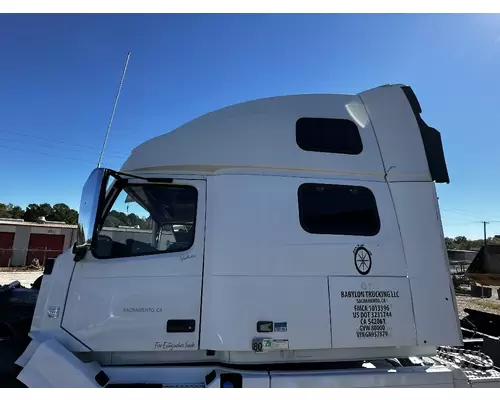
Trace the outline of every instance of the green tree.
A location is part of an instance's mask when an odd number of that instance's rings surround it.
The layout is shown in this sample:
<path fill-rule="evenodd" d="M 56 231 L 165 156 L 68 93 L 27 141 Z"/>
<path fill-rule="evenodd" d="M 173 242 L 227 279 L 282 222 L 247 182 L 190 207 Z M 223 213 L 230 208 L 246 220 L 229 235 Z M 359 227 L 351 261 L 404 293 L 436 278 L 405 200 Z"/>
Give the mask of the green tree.
<path fill-rule="evenodd" d="M 455 249 L 456 247 L 456 246 L 453 239 L 451 238 L 446 237 L 445 240 L 446 248 L 449 249 Z"/>
<path fill-rule="evenodd" d="M 142 229 L 148 229 L 148 225 L 149 225 L 147 220 L 140 217 L 133 213 L 132 213 L 127 216 L 128 224 L 128 226 L 138 226 Z"/>
<path fill-rule="evenodd" d="M 0 218 L 9 218 L 22 219 L 24 216 L 24 210 L 20 207 L 16 205 L 10 204 L 12 203 L 6 204 L 0 203 Z"/>
<path fill-rule="evenodd" d="M 128 221 L 127 214 L 115 210 L 111 210 L 108 214 L 108 215 L 104 223 L 104 226 L 108 227 L 129 226 Z"/>
<path fill-rule="evenodd" d="M 19 219 L 23 219 L 24 217 L 25 212 L 20 206 L 9 204 L 8 207 L 10 207 L 11 218 Z"/>
<path fill-rule="evenodd" d="M 140 217 L 133 213 L 127 214 L 126 213 L 114 210 L 111 210 L 106 218 L 104 222 L 104 227 L 116 227 L 123 226 L 134 227 L 138 226 L 142 229 L 151 229 L 152 223 L 150 218 L 146 219 Z"/>
<path fill-rule="evenodd" d="M 52 208 L 52 213 L 46 218 L 49 220 L 66 222 L 66 223 L 75 225 L 78 221 L 78 212 L 72 209 L 64 203 L 57 203 Z"/>
<path fill-rule="evenodd" d="M 487 240 L 489 241 L 487 242 L 495 244 L 500 244 L 500 235 L 496 235 L 491 238 Z"/>
<path fill-rule="evenodd" d="M 7 206 L 6 204 L 0 203 L 0 218 L 10 218 L 10 215 L 8 211 Z"/>
<path fill-rule="evenodd" d="M 454 238 L 454 243 L 458 245 L 464 244 L 468 242 L 467 238 L 464 236 L 458 236 Z"/>
<path fill-rule="evenodd" d="M 29 204 L 26 209 L 24 217 L 25 220 L 31 222 L 37 222 L 41 217 L 45 217 L 47 220 L 52 215 L 53 211 L 52 206 L 46 202 L 42 204 Z"/>
<path fill-rule="evenodd" d="M 53 206 L 47 203 L 39 204 L 35 204 L 33 203 L 28 205 L 25 212 L 23 212 L 23 217 L 26 221 L 33 222 L 38 222 L 41 217 L 45 217 L 46 220 L 63 222 L 74 225 L 78 223 L 78 212 L 72 209 L 64 203 L 58 203 Z"/>

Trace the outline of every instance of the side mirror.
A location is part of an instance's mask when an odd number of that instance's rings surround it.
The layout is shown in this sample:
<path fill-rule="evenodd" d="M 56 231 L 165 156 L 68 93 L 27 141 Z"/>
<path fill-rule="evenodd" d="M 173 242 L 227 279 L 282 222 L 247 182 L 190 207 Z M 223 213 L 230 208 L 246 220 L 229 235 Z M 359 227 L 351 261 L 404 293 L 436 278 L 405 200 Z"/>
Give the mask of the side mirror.
<path fill-rule="evenodd" d="M 73 247 L 74 261 L 80 261 L 84 256 L 91 244 L 95 234 L 97 220 L 100 201 L 104 194 L 109 174 L 108 170 L 103 168 L 97 168 L 92 171 L 83 188 L 80 205 L 79 214 L 77 236 L 76 241 Z"/>

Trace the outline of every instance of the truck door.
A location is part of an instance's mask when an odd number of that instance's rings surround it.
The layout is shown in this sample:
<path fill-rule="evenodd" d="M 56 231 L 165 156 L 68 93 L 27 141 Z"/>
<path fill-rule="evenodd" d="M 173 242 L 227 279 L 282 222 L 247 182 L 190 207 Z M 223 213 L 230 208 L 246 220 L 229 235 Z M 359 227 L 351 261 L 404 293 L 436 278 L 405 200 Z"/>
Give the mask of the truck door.
<path fill-rule="evenodd" d="M 205 181 L 189 179 L 150 183 L 143 181 L 133 183 L 129 180 L 116 181 L 108 192 L 104 207 L 99 213 L 101 219 L 97 224 L 96 239 L 83 259 L 75 263 L 61 325 L 63 329 L 94 351 L 147 351 L 190 350 L 199 349 L 200 314 L 205 222 Z"/>

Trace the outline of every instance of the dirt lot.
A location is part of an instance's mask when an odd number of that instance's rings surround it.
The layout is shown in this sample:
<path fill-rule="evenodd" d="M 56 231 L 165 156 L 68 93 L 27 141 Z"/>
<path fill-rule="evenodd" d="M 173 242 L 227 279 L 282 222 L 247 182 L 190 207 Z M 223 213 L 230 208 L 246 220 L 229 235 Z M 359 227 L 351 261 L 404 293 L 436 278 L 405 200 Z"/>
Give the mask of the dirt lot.
<path fill-rule="evenodd" d="M 477 298 L 460 294 L 456 295 L 457 304 L 459 312 L 459 318 L 462 318 L 466 315 L 463 310 L 466 308 L 487 312 L 500 315 L 500 302 L 497 298 L 496 290 L 493 290 L 493 295 L 489 298 Z"/>
<path fill-rule="evenodd" d="M 0 285 L 8 284 L 16 280 L 20 282 L 22 286 L 28 287 L 32 287 L 30 286 L 43 272 L 40 270 L 18 270 L 15 272 L 6 272 L 6 269 L 2 268 L 0 271 Z"/>

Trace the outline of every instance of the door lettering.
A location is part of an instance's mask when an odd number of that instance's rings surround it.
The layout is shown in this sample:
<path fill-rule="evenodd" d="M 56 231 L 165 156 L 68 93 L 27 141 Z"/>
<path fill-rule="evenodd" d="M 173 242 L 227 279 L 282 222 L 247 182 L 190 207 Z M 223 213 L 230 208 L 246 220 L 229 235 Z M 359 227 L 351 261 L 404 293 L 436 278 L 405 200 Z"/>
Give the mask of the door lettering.
<path fill-rule="evenodd" d="M 162 308 L 161 307 L 157 308 L 151 308 L 153 307 L 148 308 L 140 307 L 142 308 L 130 307 L 124 307 L 123 310 L 124 313 L 152 313 L 156 312 L 159 313 L 163 312 Z"/>

